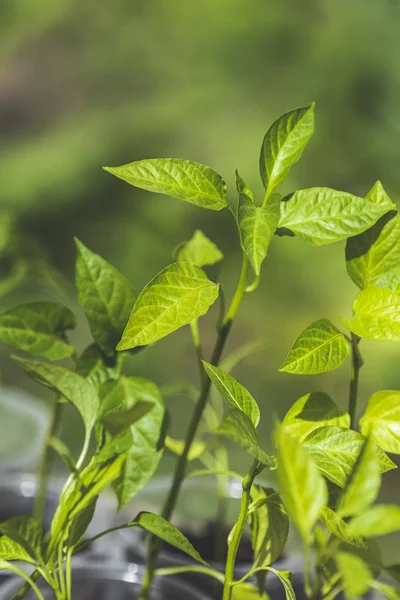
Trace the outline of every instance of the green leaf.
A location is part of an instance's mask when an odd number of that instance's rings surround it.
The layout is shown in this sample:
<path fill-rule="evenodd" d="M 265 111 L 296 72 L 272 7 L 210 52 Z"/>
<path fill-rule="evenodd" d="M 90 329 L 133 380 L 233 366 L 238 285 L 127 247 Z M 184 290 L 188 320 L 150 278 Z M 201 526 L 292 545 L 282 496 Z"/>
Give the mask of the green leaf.
<path fill-rule="evenodd" d="M 269 600 L 268 596 L 265 592 L 261 595 L 257 587 L 251 584 L 247 583 L 242 583 L 234 586 L 232 590 L 232 600 Z"/>
<path fill-rule="evenodd" d="M 396 292 L 400 290 L 400 215 L 394 211 L 390 211 L 380 218 L 376 224 L 365 232 L 357 236 L 348 239 L 346 246 L 346 266 L 349 276 L 360 289 L 364 289 L 372 287 L 385 288 Z"/>
<path fill-rule="evenodd" d="M 35 561 L 42 561 L 43 531 L 39 522 L 31 516 L 23 515 L 10 518 L 10 519 L 4 522 L 0 523 L 0 532 L 22 547 L 27 554 Z"/>
<path fill-rule="evenodd" d="M 277 560 L 281 555 L 286 544 L 289 530 L 289 519 L 286 509 L 278 492 L 270 488 L 265 488 L 253 485 L 251 491 L 251 495 L 252 503 L 257 505 L 261 503 L 250 515 L 250 523 L 252 535 L 252 543 L 254 558 L 253 567 L 268 566 Z"/>
<path fill-rule="evenodd" d="M 158 464 L 162 454 L 159 443 L 162 430 L 164 415 L 164 406 L 157 386 L 150 381 L 136 377 L 122 377 L 117 381 L 107 381 L 100 389 L 100 397 L 101 403 L 100 416 L 114 412 L 129 410 L 140 401 L 148 402 L 153 404 L 152 410 L 129 428 L 130 442 L 130 450 L 122 469 L 121 475 L 113 485 L 121 508 L 146 484 L 153 474 Z"/>
<path fill-rule="evenodd" d="M 224 257 L 217 245 L 207 238 L 202 231 L 196 230 L 191 240 L 181 243 L 174 249 L 173 258 L 179 262 L 190 262 L 200 267 L 208 265 L 212 265 L 222 260 Z"/>
<path fill-rule="evenodd" d="M 97 500 L 97 495 L 92 502 L 74 519 L 71 526 L 68 544 L 73 547 L 77 545 L 82 539 L 85 535 L 90 524 L 93 518 L 95 512 Z"/>
<path fill-rule="evenodd" d="M 104 167 L 105 170 L 136 187 L 158 193 L 165 194 L 201 207 L 213 210 L 220 210 L 227 206 L 226 195 L 226 184 L 220 175 L 207 166 L 188 160 L 166 158 L 139 160 L 116 168 Z"/>
<path fill-rule="evenodd" d="M 371 189 L 366 196 L 367 200 L 374 203 L 378 205 L 386 205 L 392 202 L 390 198 L 386 192 L 380 180 L 378 180 Z M 392 203 L 394 208 L 396 206 Z"/>
<path fill-rule="evenodd" d="M 379 492 L 381 481 L 381 472 L 379 459 L 378 448 L 372 440 L 367 439 L 348 479 L 347 484 L 339 503 L 338 512 L 341 517 L 356 516 L 366 510 L 375 500 Z"/>
<path fill-rule="evenodd" d="M 86 379 L 98 390 L 101 384 L 110 379 L 116 379 L 120 376 L 123 362 L 126 355 L 123 353 L 118 353 L 111 358 L 106 356 L 97 344 L 90 344 L 83 352 L 79 358 L 75 369 L 77 373 Z"/>
<path fill-rule="evenodd" d="M 341 576 L 344 589 L 351 597 L 362 597 L 369 589 L 373 579 L 372 574 L 366 563 L 359 557 L 353 554 L 345 552 L 338 552 L 335 558 Z"/>
<path fill-rule="evenodd" d="M 326 188 L 311 188 L 298 191 L 284 199 L 281 204 L 281 219 L 278 227 L 289 230 L 296 235 L 317 246 L 339 241 L 366 231 L 381 217 L 387 212 L 393 209 L 395 205 L 390 201 L 379 205 L 348 193 Z"/>
<path fill-rule="evenodd" d="M 216 433 L 224 436 L 230 439 L 238 445 L 251 456 L 267 466 L 271 466 L 273 463 L 272 459 L 261 449 L 256 431 L 252 422 L 248 416 L 240 410 L 234 408 L 227 413 L 219 427 L 217 428 Z"/>
<path fill-rule="evenodd" d="M 363 560 L 368 566 L 372 574 L 375 578 L 379 576 L 382 570 L 382 560 L 381 551 L 379 545 L 374 539 L 365 540 L 367 548 L 358 548 L 349 545 L 345 543 L 341 543 L 339 548 L 345 552 L 356 556 Z"/>
<path fill-rule="evenodd" d="M 184 440 L 180 440 L 173 438 L 169 436 L 166 436 L 165 441 L 165 447 L 170 451 L 180 456 L 184 450 L 185 444 Z M 188 461 L 192 461 L 197 459 L 203 454 L 207 447 L 205 443 L 201 441 L 195 440 L 191 445 L 190 450 L 188 456 Z"/>
<path fill-rule="evenodd" d="M 349 345 L 344 335 L 327 319 L 324 318 L 314 322 L 305 329 L 297 339 L 293 347 L 279 371 L 302 375 L 307 374 L 316 374 L 331 371 L 339 367 L 345 360 L 349 353 Z"/>
<path fill-rule="evenodd" d="M 205 314 L 218 297 L 219 286 L 208 279 L 203 270 L 191 263 L 183 262 L 168 266 L 146 285 L 136 301 L 135 305 L 116 350 L 125 350 L 152 343 L 166 336 L 197 318 Z"/>
<path fill-rule="evenodd" d="M 78 254 L 76 264 L 76 283 L 79 301 L 85 312 L 94 339 L 107 356 L 112 356 L 126 324 L 136 299 L 136 294 L 127 280 L 111 265 L 98 255 L 89 250 L 79 240 L 75 238 Z"/>
<path fill-rule="evenodd" d="M 75 315 L 67 308 L 54 302 L 34 302 L 18 306 L 0 315 L 0 340 L 28 353 L 46 358 L 50 360 L 60 360 L 73 355 L 73 348 L 68 342 L 65 335 L 67 330 L 72 329 L 76 326 Z"/>
<path fill-rule="evenodd" d="M 255 272 L 256 276 L 260 276 L 261 265 L 267 255 L 268 249 L 278 224 L 280 216 L 280 201 L 279 197 L 273 199 L 264 207 L 256 207 L 252 201 L 246 194 L 242 193 L 239 196 L 238 212 L 237 219 L 242 249 L 246 254 Z"/>
<path fill-rule="evenodd" d="M 340 319 L 348 329 L 359 336 L 378 341 L 383 341 L 400 342 L 400 295 L 389 290 L 377 288 L 368 288 L 360 292 L 355 299 L 353 306 L 353 319 Z"/>
<path fill-rule="evenodd" d="M 85 425 L 87 435 L 89 435 L 95 423 L 99 408 L 99 399 L 95 388 L 85 379 L 76 373 L 57 365 L 36 361 L 29 360 L 13 356 L 14 360 L 26 371 L 28 375 L 42 384 L 51 388 L 73 404 L 81 415 Z"/>
<path fill-rule="evenodd" d="M 400 507 L 395 505 L 385 505 L 375 505 L 352 520 L 349 525 L 349 531 L 353 535 L 362 536 L 367 538 L 387 535 L 400 530 Z"/>
<path fill-rule="evenodd" d="M 265 136 L 262 144 L 259 163 L 260 169 L 260 173 L 263 183 L 269 194 L 279 185 L 284 181 L 292 165 L 298 161 L 314 130 L 314 103 L 309 106 L 293 110 L 283 115 L 272 124 Z"/>
<path fill-rule="evenodd" d="M 384 450 L 391 453 L 400 454 L 400 391 L 380 391 L 373 394 L 370 399 L 364 416 L 360 419 L 361 431 L 365 436 L 369 436 Z"/>
<path fill-rule="evenodd" d="M 249 198 L 254 203 L 254 199 L 253 194 L 251 190 L 239 173 L 237 169 L 235 172 L 236 182 L 236 188 L 239 195 L 243 194 Z"/>
<path fill-rule="evenodd" d="M 108 432 L 114 436 L 122 432 L 133 425 L 147 414 L 153 409 L 154 405 L 153 403 L 139 400 L 130 408 L 125 410 L 108 412 L 101 417 L 100 420 L 103 424 Z"/>
<path fill-rule="evenodd" d="M 278 478 L 282 497 L 288 511 L 303 539 L 307 544 L 310 540 L 311 532 L 319 517 L 322 509 L 326 506 L 328 498 L 327 486 L 323 478 L 308 452 L 296 439 L 286 432 L 284 428 L 280 427 L 278 433 Z"/>
<path fill-rule="evenodd" d="M 324 507 L 321 512 L 320 519 L 330 533 L 334 535 L 337 538 L 346 543 L 358 548 L 367 548 L 366 544 L 361 536 L 357 536 L 350 532 L 348 523 L 329 507 Z"/>
<path fill-rule="evenodd" d="M 148 532 L 154 535 L 190 556 L 195 560 L 203 564 L 207 565 L 207 564 L 184 535 L 173 525 L 162 517 L 150 512 L 140 512 L 131 524 L 139 526 Z"/>
<path fill-rule="evenodd" d="M 225 372 L 221 369 L 202 360 L 205 371 L 219 393 L 227 402 L 232 407 L 240 410 L 249 417 L 254 427 L 257 427 L 260 419 L 260 413 L 258 405 L 247 389 L 243 386 L 233 377 Z"/>
<path fill-rule="evenodd" d="M 2 535 L 0 538 L 0 559 L 6 561 L 22 561 L 31 563 L 36 564 L 36 558 L 26 551 L 24 547 L 6 535 Z"/>
<path fill-rule="evenodd" d="M 302 441 L 313 431 L 322 426 L 334 426 L 350 428 L 350 417 L 343 407 L 335 403 L 327 394 L 320 392 L 314 392 L 304 396 L 297 400 L 288 412 L 283 420 L 282 425 L 287 431 L 291 435 Z"/>

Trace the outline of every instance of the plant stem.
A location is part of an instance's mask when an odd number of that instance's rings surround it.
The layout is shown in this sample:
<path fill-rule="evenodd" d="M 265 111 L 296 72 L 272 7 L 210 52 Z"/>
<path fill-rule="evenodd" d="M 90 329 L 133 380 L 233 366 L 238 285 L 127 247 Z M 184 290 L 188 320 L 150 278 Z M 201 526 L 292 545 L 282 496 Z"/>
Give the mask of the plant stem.
<path fill-rule="evenodd" d="M 209 395 L 211 387 L 211 379 L 203 377 L 199 397 L 193 411 L 185 439 L 185 445 L 182 453 L 178 459 L 173 478 L 172 484 L 161 514 L 165 519 L 169 520 L 175 508 L 183 481 L 185 477 L 188 461 L 188 455 L 202 417 Z M 246 290 L 248 267 L 248 259 L 243 253 L 241 269 L 238 285 L 230 306 L 226 315 L 219 328 L 217 339 L 212 353 L 211 364 L 216 366 L 219 362 L 234 319 Z M 148 541 L 148 557 L 139 600 L 147 600 L 154 575 L 158 556 L 162 543 L 160 539 L 151 536 Z"/>
<path fill-rule="evenodd" d="M 358 346 L 361 338 L 352 333 L 351 336 L 352 358 L 351 378 L 349 392 L 349 405 L 348 410 L 350 417 L 350 428 L 354 430 L 356 427 L 356 416 L 360 369 L 363 365 L 363 361 Z"/>
<path fill-rule="evenodd" d="M 243 481 L 242 485 L 243 491 L 239 515 L 232 534 L 232 539 L 229 541 L 225 572 L 225 578 L 223 594 L 223 600 L 231 600 L 232 590 L 232 584 L 234 580 L 234 574 L 236 558 L 237 553 L 244 529 L 247 519 L 248 513 L 248 509 L 251 499 L 250 492 L 254 479 L 257 474 L 259 467 L 259 463 L 256 459 L 252 465 L 252 467 Z"/>

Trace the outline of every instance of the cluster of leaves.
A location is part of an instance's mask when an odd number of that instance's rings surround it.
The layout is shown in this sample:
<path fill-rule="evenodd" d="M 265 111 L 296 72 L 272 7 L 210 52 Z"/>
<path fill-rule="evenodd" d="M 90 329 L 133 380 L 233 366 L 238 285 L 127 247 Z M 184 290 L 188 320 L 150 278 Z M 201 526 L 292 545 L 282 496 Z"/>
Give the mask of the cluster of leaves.
<path fill-rule="evenodd" d="M 138 296 L 119 271 L 77 241 L 76 283 L 79 301 L 86 315 L 94 342 L 78 357 L 66 335 L 75 325 L 75 317 L 68 308 L 52 303 L 36 303 L 20 306 L 0 316 L 0 339 L 47 362 L 23 358 L 15 358 L 28 375 L 55 392 L 57 411 L 68 401 L 80 412 L 85 428 L 85 439 L 77 462 L 53 433 L 47 443 L 61 454 L 71 472 L 60 497 L 60 503 L 49 532 L 43 532 L 40 523 L 32 517 L 18 517 L 0 525 L 0 556 L 6 569 L 17 558 L 31 563 L 53 588 L 59 600 L 70 600 L 70 563 L 72 554 L 89 543 L 84 537 L 100 492 L 111 483 L 121 508 L 147 483 L 159 462 L 164 446 L 181 456 L 163 517 L 143 512 L 124 527 L 141 527 L 205 563 L 188 541 L 169 521 L 188 463 L 198 458 L 206 468 L 188 470 L 191 476 L 213 473 L 222 478 L 231 473 L 221 440 L 228 437 L 254 460 L 242 482 L 243 492 L 239 517 L 228 539 L 226 570 L 223 575 L 205 565 L 197 568 L 224 583 L 223 600 L 264 597 L 265 574 L 270 571 L 282 581 L 288 600 L 295 598 L 289 573 L 277 571 L 272 565 L 284 550 L 291 518 L 303 538 L 306 560 L 305 587 L 308 597 L 330 599 L 343 590 L 350 595 L 361 595 L 374 586 L 389 598 L 399 598 L 399 591 L 376 580 L 382 570 L 399 580 L 399 566 L 383 567 L 373 537 L 400 530 L 400 507 L 374 504 L 380 487 L 381 474 L 396 467 L 386 452 L 400 454 L 400 391 L 380 391 L 372 396 L 358 430 L 355 416 L 358 378 L 362 362 L 359 346 L 362 337 L 382 341 L 400 341 L 400 259 L 399 216 L 381 184 L 377 183 L 365 198 L 327 188 L 313 188 L 297 191 L 283 198 L 276 191 L 305 148 L 314 130 L 314 105 L 286 113 L 269 128 L 262 143 L 259 167 L 265 195 L 259 204 L 241 176 L 236 172 L 238 199 L 236 211 L 227 203 L 225 182 L 219 174 L 204 165 L 181 159 L 149 159 L 106 170 L 136 187 L 168 195 L 210 210 L 228 209 L 234 217 L 243 254 L 239 284 L 230 307 L 219 316 L 215 349 L 209 362 L 203 358 L 198 321 L 218 298 L 221 289 L 203 269 L 223 259 L 222 253 L 200 230 L 174 250 L 174 261 L 151 280 Z M 253 396 L 228 372 L 256 347 L 249 345 L 218 365 L 226 338 L 243 296 L 256 290 L 270 243 L 284 234 L 318 246 L 347 239 L 346 254 L 348 274 L 361 289 L 353 304 L 353 317 L 342 320 L 350 335 L 345 334 L 326 318 L 314 322 L 301 333 L 280 370 L 299 375 L 327 372 L 339 367 L 350 353 L 352 358 L 349 412 L 322 393 L 308 394 L 297 401 L 276 429 L 274 454 L 270 456 L 262 449 L 257 431 L 261 413 Z M 201 372 L 199 397 L 186 441 L 166 437 L 165 411 L 161 395 L 155 383 L 122 374 L 124 359 L 189 324 Z M 250 524 L 254 558 L 250 571 L 239 581 L 233 579 L 236 555 L 246 523 Z M 254 481 L 265 469 L 278 472 L 278 489 L 266 488 Z M 229 406 L 228 412 L 207 401 L 211 386 Z M 150 583 L 155 571 L 155 553 L 150 553 L 146 580 Z M 73 362 L 69 368 L 54 363 L 67 358 Z M 96 440 L 94 452 L 89 457 L 92 437 Z M 249 286 L 248 266 L 255 272 Z M 258 585 L 246 581 L 255 575 Z M 188 398 L 194 389 L 185 387 Z"/>

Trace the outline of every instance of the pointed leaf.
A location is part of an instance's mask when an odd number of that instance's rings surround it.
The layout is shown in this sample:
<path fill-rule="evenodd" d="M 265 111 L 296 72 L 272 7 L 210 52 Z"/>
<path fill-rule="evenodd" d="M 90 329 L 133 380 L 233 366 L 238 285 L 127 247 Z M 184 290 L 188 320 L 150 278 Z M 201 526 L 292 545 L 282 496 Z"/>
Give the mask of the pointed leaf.
<path fill-rule="evenodd" d="M 253 194 L 251 190 L 239 173 L 237 169 L 235 172 L 236 182 L 236 188 L 239 195 L 243 194 L 248 197 L 248 199 L 254 202 L 254 199 Z"/>
<path fill-rule="evenodd" d="M 22 561 L 36 564 L 36 557 L 32 557 L 30 553 L 26 551 L 24 547 L 6 535 L 2 535 L 0 538 L 0 563 L 2 560 L 7 561 Z"/>
<path fill-rule="evenodd" d="M 119 350 L 125 350 L 152 343 L 166 336 L 197 318 L 205 314 L 217 298 L 219 286 L 208 279 L 203 270 L 191 263 L 184 262 L 172 264 L 159 273 L 143 290 L 137 300 L 117 348 Z"/>
<path fill-rule="evenodd" d="M 281 368 L 279 370 L 285 372 L 296 374 L 316 374 L 331 371 L 339 367 L 347 357 L 349 353 L 349 345 L 344 335 L 327 319 L 321 319 L 314 322 L 301 333 Z"/>
<path fill-rule="evenodd" d="M 268 189 L 269 195 L 286 178 L 292 165 L 298 161 L 314 130 L 314 103 L 309 106 L 293 110 L 283 115 L 272 124 L 265 136 L 262 145 L 260 157 L 260 174 L 265 188 Z"/>
<path fill-rule="evenodd" d="M 343 586 L 348 595 L 354 597 L 363 597 L 369 589 L 373 579 L 372 574 L 367 564 L 359 557 L 353 554 L 345 552 L 339 552 L 335 558 L 342 580 Z"/>
<path fill-rule="evenodd" d="M 100 389 L 100 398 L 101 402 L 100 415 L 108 414 L 113 411 L 119 412 L 132 409 L 140 400 L 154 404 L 152 410 L 131 426 L 127 434 L 130 438 L 129 443 L 130 450 L 122 469 L 121 475 L 115 483 L 114 488 L 118 498 L 120 507 L 126 504 L 148 481 L 153 474 L 158 464 L 162 454 L 159 443 L 162 430 L 164 415 L 164 406 L 157 386 L 150 381 L 136 377 L 122 377 L 117 381 L 107 381 Z"/>
<path fill-rule="evenodd" d="M 65 335 L 67 330 L 72 329 L 76 326 L 75 315 L 67 308 L 54 302 L 32 302 L 15 307 L 0 315 L 0 340 L 28 353 L 52 360 L 60 360 L 73 355 L 73 348 L 68 342 Z"/>
<path fill-rule="evenodd" d="M 361 289 L 372 287 L 386 288 L 396 292 L 400 291 L 400 215 L 394 211 L 390 211 L 380 218 L 375 225 L 363 233 L 348 239 L 346 246 L 346 266 L 348 274 L 356 285 Z"/>
<path fill-rule="evenodd" d="M 318 519 L 322 509 L 326 506 L 328 498 L 327 486 L 323 478 L 308 452 L 295 438 L 290 435 L 281 427 L 278 432 L 278 478 L 282 497 L 288 511 L 305 542 L 309 542 L 312 530 Z"/>
<path fill-rule="evenodd" d="M 395 293 L 385 289 L 375 288 L 370 288 L 362 291 L 357 295 L 353 304 L 353 319 L 340 319 L 348 329 L 359 336 L 378 341 L 383 341 L 400 342 L 400 294 Z"/>
<path fill-rule="evenodd" d="M 334 426 L 350 428 L 350 417 L 343 407 L 335 403 L 327 394 L 320 392 L 313 392 L 302 397 L 296 401 L 283 420 L 282 425 L 292 436 L 302 441 L 314 430 L 322 426 Z"/>
<path fill-rule="evenodd" d="M 230 439 L 238 445 L 251 456 L 265 465 L 270 466 L 274 463 L 272 460 L 260 447 L 257 433 L 253 424 L 249 417 L 239 409 L 233 409 L 227 413 L 222 422 L 216 431 L 217 434 L 222 435 Z"/>
<path fill-rule="evenodd" d="M 281 219 L 278 227 L 289 230 L 296 235 L 317 246 L 332 243 L 362 233 L 372 226 L 387 212 L 394 208 L 393 202 L 389 201 L 379 205 L 348 193 L 326 188 L 311 188 L 298 191 L 284 199 L 281 204 Z"/>
<path fill-rule="evenodd" d="M 366 538 L 382 536 L 390 534 L 395 532 L 400 531 L 400 507 L 396 505 L 385 505 L 375 505 L 353 519 L 349 524 L 349 532 L 353 535 L 362 536 Z"/>
<path fill-rule="evenodd" d="M 188 160 L 166 158 L 139 160 L 116 168 L 105 167 L 105 170 L 136 187 L 158 193 L 165 194 L 201 207 L 213 210 L 220 210 L 227 206 L 226 195 L 226 184 L 220 175 L 207 166 Z"/>
<path fill-rule="evenodd" d="M 94 387 L 85 379 L 79 375 L 60 366 L 42 362 L 23 359 L 18 357 L 13 357 L 16 361 L 27 373 L 30 377 L 51 388 L 72 403 L 81 415 L 85 425 L 87 435 L 89 435 L 93 427 L 97 417 L 99 406 L 99 401 L 97 393 Z"/>
<path fill-rule="evenodd" d="M 83 352 L 79 358 L 75 369 L 77 373 L 86 379 L 98 390 L 101 384 L 110 379 L 117 379 L 121 373 L 122 365 L 125 355 L 124 353 L 117 353 L 114 357 L 110 358 L 105 355 L 97 344 L 90 344 Z"/>
<path fill-rule="evenodd" d="M 268 566 L 277 560 L 281 555 L 286 544 L 289 530 L 289 520 L 286 509 L 278 492 L 270 488 L 264 488 L 253 485 L 251 492 L 252 503 L 263 503 L 250 515 L 250 523 L 252 535 L 252 543 L 254 558 L 253 567 Z"/>
<path fill-rule="evenodd" d="M 43 530 L 39 522 L 31 516 L 24 515 L 13 517 L 4 522 L 0 523 L 0 533 L 8 537 L 22 547 L 25 551 L 33 560 L 40 561 L 42 556 L 43 536 Z"/>
<path fill-rule="evenodd" d="M 206 362 L 202 361 L 206 372 L 212 382 L 219 393 L 232 407 L 240 410 L 248 416 L 254 426 L 257 427 L 260 417 L 259 407 L 254 399 L 244 386 L 243 386 L 233 377 L 225 372 L 221 369 Z"/>
<path fill-rule="evenodd" d="M 391 453 L 400 454 L 400 391 L 380 391 L 373 394 L 370 399 L 365 413 L 360 422 L 362 432 L 365 436 L 369 436 L 384 450 Z"/>
<path fill-rule="evenodd" d="M 154 405 L 153 403 L 140 400 L 134 405 L 128 409 L 120 411 L 115 411 L 109 412 L 103 415 L 100 419 L 108 432 L 115 436 L 133 425 L 147 414 L 153 409 Z"/>
<path fill-rule="evenodd" d="M 348 523 L 329 507 L 322 508 L 322 510 L 320 517 L 321 520 L 329 532 L 339 539 L 346 543 L 358 548 L 367 548 L 366 544 L 361 536 L 357 536 L 350 532 Z"/>
<path fill-rule="evenodd" d="M 202 231 L 196 230 L 191 240 L 181 243 L 174 249 L 173 258 L 179 262 L 190 262 L 200 267 L 217 263 L 223 259 L 223 255 L 217 246 L 210 239 L 206 237 Z"/>
<path fill-rule="evenodd" d="M 338 512 L 341 517 L 356 516 L 366 510 L 375 500 L 379 492 L 381 481 L 381 472 L 378 452 L 378 448 L 372 440 L 368 439 L 365 443 L 348 480 L 346 487 L 340 500 Z"/>
<path fill-rule="evenodd" d="M 238 212 L 237 218 L 242 248 L 248 257 L 256 275 L 259 276 L 262 263 L 266 257 L 269 246 L 279 222 L 280 214 L 280 198 L 271 199 L 265 208 L 255 206 L 252 200 L 242 192 L 239 197 Z"/>
<path fill-rule="evenodd" d="M 85 312 L 94 339 L 106 355 L 112 356 L 128 319 L 136 299 L 136 294 L 127 280 L 111 265 L 97 254 L 89 250 L 79 240 L 75 239 L 78 253 L 76 265 L 76 283 L 79 301 Z"/>
<path fill-rule="evenodd" d="M 137 525 L 188 555 L 200 563 L 207 564 L 201 557 L 186 537 L 173 525 L 162 517 L 150 512 L 140 512 L 132 523 Z"/>

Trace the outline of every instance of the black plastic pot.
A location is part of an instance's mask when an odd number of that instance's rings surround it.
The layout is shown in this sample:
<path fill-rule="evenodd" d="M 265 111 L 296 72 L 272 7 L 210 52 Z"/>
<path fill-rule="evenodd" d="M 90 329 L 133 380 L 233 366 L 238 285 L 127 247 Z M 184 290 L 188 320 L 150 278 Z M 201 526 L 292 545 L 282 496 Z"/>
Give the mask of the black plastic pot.
<path fill-rule="evenodd" d="M 72 600 L 135 600 L 138 596 L 143 568 L 133 564 L 119 562 L 115 563 L 96 561 L 81 561 L 73 570 Z M 169 576 L 156 579 L 152 593 L 151 600 L 209 600 L 209 596 L 197 589 L 194 589 L 181 580 Z M 0 587 L 0 600 L 12 600 L 21 586 L 21 579 L 13 577 Z M 37 583 L 46 600 L 54 600 L 55 596 L 45 583 L 38 581 Z M 35 593 L 31 591 L 26 595 L 26 600 L 37 600 Z"/>
<path fill-rule="evenodd" d="M 205 527 L 211 528 L 216 525 L 213 521 L 217 504 L 215 477 L 187 478 L 182 487 L 178 505 L 172 522 L 183 531 L 213 569 L 223 572 L 225 568 L 224 561 L 219 562 L 200 548 L 198 538 L 203 537 Z M 159 512 L 170 483 L 170 478 L 159 478 L 150 482 L 146 487 L 118 517 L 118 523 L 129 521 L 141 510 Z M 143 565 L 146 558 L 146 538 L 140 530 L 128 528 L 115 533 L 113 544 L 124 547 L 126 558 Z M 305 599 L 303 587 L 304 583 L 303 564 L 302 556 L 297 555 L 282 556 L 273 566 L 277 569 L 291 572 L 297 600 Z M 197 564 L 191 558 L 164 543 L 158 562 L 159 567 L 173 567 Z M 221 583 L 203 574 L 184 573 L 181 577 L 199 589 L 205 590 L 215 598 L 221 598 Z M 226 507 L 226 521 L 231 527 L 237 515 L 242 491 L 240 482 L 232 480 L 227 490 Z M 241 578 L 251 569 L 250 556 L 250 542 L 247 538 L 241 548 L 236 565 L 236 577 Z M 285 600 L 284 588 L 279 580 L 274 574 L 268 573 L 266 592 L 276 600 Z M 228 529 L 224 534 L 225 539 Z"/>

